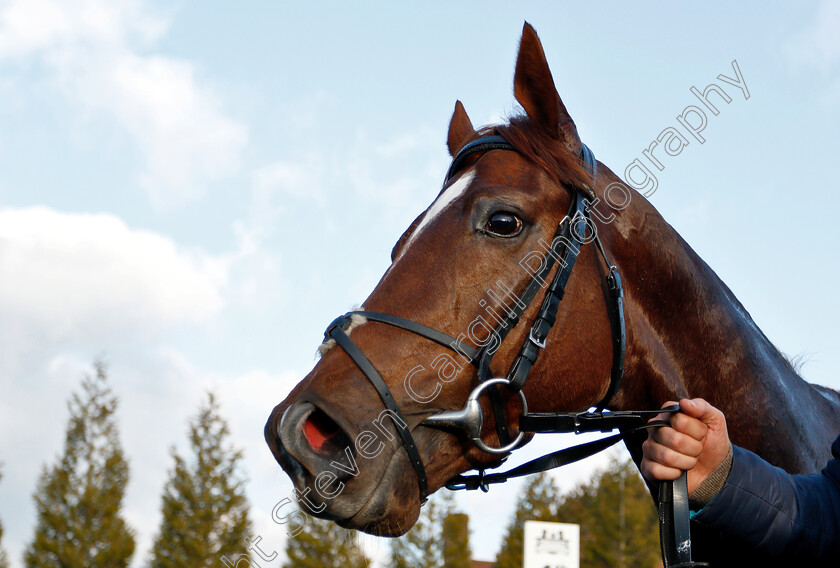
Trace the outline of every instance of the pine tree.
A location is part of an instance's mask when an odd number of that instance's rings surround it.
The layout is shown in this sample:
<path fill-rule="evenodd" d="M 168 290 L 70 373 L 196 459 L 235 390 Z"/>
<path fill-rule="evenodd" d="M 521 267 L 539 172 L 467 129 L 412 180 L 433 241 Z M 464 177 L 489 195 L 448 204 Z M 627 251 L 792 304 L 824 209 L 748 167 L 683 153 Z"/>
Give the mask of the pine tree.
<path fill-rule="evenodd" d="M 468 519 L 467 515 L 456 511 L 452 494 L 447 492 L 435 494 L 424 506 L 417 522 L 404 536 L 391 540 L 391 567 L 396 568 L 433 568 L 468 567 L 470 562 Z"/>
<path fill-rule="evenodd" d="M 33 540 L 23 554 L 26 568 L 76 567 L 95 568 L 116 568 L 128 566 L 135 548 L 134 534 L 119 513 L 129 477 L 129 467 L 123 455 L 114 414 L 117 407 L 117 399 L 108 388 L 105 363 L 98 361 L 94 365 L 95 377 L 86 376 L 82 383 L 82 394 L 73 394 L 68 405 L 70 413 L 63 454 L 56 465 L 43 469 L 34 498 L 37 514 L 37 523 Z"/>
<path fill-rule="evenodd" d="M 219 406 L 213 394 L 209 393 L 206 401 L 200 407 L 197 415 L 189 424 L 189 441 L 193 456 L 189 462 L 172 450 L 174 465 L 164 489 L 161 508 L 162 520 L 152 548 L 150 564 L 152 568 L 205 568 L 221 566 L 221 555 L 233 560 L 248 554 L 245 538 L 250 535 L 251 527 L 248 511 L 249 507 L 245 493 L 245 480 L 240 471 L 242 452 L 226 444 L 229 431 L 226 422 L 219 413 Z"/>
<path fill-rule="evenodd" d="M 363 553 L 358 543 L 358 532 L 342 528 L 332 522 L 319 519 L 312 517 L 308 517 L 303 529 L 300 533 L 293 537 L 289 537 L 286 544 L 286 550 L 287 560 L 283 568 L 368 568 L 370 562 Z"/>
<path fill-rule="evenodd" d="M 559 492 L 557 485 L 548 473 L 540 473 L 530 478 L 517 501 L 516 507 L 513 518 L 507 527 L 506 534 L 496 560 L 496 568 L 520 568 L 523 561 L 524 531 L 524 521 L 531 520 L 555 522 Z"/>
<path fill-rule="evenodd" d="M 629 567 L 651 568 L 660 564 L 657 514 L 650 495 L 635 466 L 630 460 L 624 461 L 613 459 L 605 470 L 599 472 L 591 482 L 580 485 L 561 500 L 557 510 L 556 521 L 581 524 L 581 566 L 618 568 Z"/>

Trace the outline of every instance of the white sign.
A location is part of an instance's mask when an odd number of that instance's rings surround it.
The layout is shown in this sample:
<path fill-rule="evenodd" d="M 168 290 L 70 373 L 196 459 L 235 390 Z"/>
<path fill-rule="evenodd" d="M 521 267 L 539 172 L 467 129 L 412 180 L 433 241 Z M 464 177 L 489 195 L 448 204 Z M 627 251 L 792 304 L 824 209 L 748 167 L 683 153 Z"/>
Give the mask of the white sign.
<path fill-rule="evenodd" d="M 534 521 L 525 521 L 524 532 L 524 559 L 523 568 L 579 568 L 580 542 L 580 527 L 576 524 L 558 523 Z"/>

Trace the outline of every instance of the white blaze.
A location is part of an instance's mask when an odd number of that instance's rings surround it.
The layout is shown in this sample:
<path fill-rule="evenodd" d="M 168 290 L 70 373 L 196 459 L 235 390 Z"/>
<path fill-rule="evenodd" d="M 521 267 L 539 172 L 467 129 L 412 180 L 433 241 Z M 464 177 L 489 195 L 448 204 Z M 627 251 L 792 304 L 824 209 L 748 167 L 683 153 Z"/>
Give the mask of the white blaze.
<path fill-rule="evenodd" d="M 462 195 L 471 182 L 475 175 L 475 171 L 469 171 L 460 178 L 443 192 L 428 209 L 408 240 L 400 254 L 394 261 L 394 264 L 405 253 L 416 238 L 428 224 L 450 204 Z"/>

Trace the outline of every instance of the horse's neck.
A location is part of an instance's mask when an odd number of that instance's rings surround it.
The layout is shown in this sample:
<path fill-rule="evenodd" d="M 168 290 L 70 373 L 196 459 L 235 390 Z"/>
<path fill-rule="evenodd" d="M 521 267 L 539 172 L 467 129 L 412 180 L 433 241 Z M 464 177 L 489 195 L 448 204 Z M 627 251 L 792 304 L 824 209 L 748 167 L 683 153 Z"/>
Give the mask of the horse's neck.
<path fill-rule="evenodd" d="M 725 413 L 734 443 L 757 452 L 766 459 L 791 471 L 812 471 L 826 462 L 831 442 L 840 429 L 840 406 L 798 376 L 785 358 L 764 335 L 729 289 L 707 265 L 649 204 L 643 203 L 643 209 L 617 223 L 613 229 L 614 253 L 625 282 L 626 292 L 628 348 L 623 392 L 617 401 L 619 407 L 648 407 L 687 396 L 705 398 Z"/>

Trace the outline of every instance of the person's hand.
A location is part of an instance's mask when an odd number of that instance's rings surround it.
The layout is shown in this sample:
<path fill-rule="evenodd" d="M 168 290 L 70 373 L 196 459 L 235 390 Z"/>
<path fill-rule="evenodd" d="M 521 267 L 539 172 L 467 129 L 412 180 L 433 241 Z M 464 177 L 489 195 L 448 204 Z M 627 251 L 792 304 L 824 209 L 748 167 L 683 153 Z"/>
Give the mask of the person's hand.
<path fill-rule="evenodd" d="M 688 492 L 693 492 L 726 458 L 730 450 L 730 443 L 723 413 L 700 397 L 695 399 L 682 399 L 679 403 L 681 412 L 670 415 L 670 427 L 657 428 L 650 431 L 647 439 L 643 444 L 643 457 L 640 467 L 642 474 L 649 480 L 675 480 L 684 470 L 688 471 Z M 656 419 L 668 419 L 668 415 L 659 415 Z M 676 404 L 668 401 L 664 406 Z"/>

